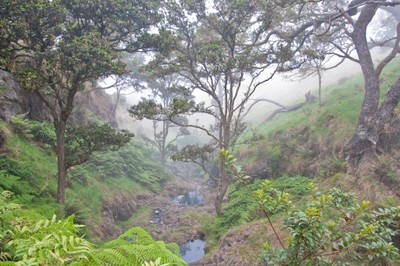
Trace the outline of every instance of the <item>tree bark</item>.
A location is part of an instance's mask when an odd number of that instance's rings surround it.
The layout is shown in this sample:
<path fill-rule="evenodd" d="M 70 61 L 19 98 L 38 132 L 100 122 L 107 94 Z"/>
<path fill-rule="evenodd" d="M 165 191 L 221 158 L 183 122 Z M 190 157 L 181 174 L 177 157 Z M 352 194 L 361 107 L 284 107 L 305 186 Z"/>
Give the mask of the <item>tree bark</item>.
<path fill-rule="evenodd" d="M 319 65 L 317 65 L 317 69 L 318 83 L 318 93 L 319 105 L 321 108 L 322 104 L 322 74 L 321 69 Z"/>
<path fill-rule="evenodd" d="M 57 145 L 56 150 L 57 154 L 58 174 L 58 178 L 57 199 L 57 203 L 61 204 L 65 204 L 65 199 L 66 177 L 65 154 L 65 129 L 66 123 L 62 120 L 54 123 L 56 130 Z"/>
<path fill-rule="evenodd" d="M 215 204 L 216 214 L 218 215 L 222 214 L 222 204 L 229 185 L 230 179 L 226 170 L 224 167 L 224 163 L 221 158 L 219 168 L 220 172 L 219 173 L 218 186 L 218 190 L 216 195 Z M 220 132 L 220 139 L 222 140 L 220 146 L 221 149 L 229 149 L 230 145 L 231 130 L 230 123 L 229 124 L 225 115 L 222 115 L 221 121 Z"/>
<path fill-rule="evenodd" d="M 227 173 L 225 169 L 221 166 L 220 169 L 220 173 L 219 180 L 218 189 L 215 201 L 215 206 L 217 216 L 222 214 L 222 205 L 224 197 L 226 193 L 227 189 L 229 185 L 229 178 Z"/>
<path fill-rule="evenodd" d="M 352 165 L 357 166 L 362 162 L 367 161 L 376 156 L 376 147 L 379 135 L 379 131 L 375 124 L 375 115 L 377 111 L 379 102 L 379 77 L 374 76 L 371 72 L 369 77 L 365 74 L 365 94 L 359 118 L 357 123 L 356 130 L 349 142 L 347 149 L 348 150 L 347 159 Z"/>
<path fill-rule="evenodd" d="M 378 139 L 379 131 L 376 127 L 375 122 L 376 121 L 375 116 L 379 106 L 380 86 L 379 75 L 380 77 L 380 72 L 375 69 L 367 38 L 367 28 L 375 14 L 379 6 L 377 5 L 370 5 L 364 7 L 357 21 L 354 25 L 354 29 L 350 36 L 352 39 L 359 59 L 359 63 L 363 73 L 365 85 L 364 86 L 365 93 L 359 118 L 357 123 L 356 130 L 349 142 L 346 148 L 347 152 L 347 160 L 354 166 L 358 167 L 362 162 L 367 161 L 376 155 L 376 147 Z"/>

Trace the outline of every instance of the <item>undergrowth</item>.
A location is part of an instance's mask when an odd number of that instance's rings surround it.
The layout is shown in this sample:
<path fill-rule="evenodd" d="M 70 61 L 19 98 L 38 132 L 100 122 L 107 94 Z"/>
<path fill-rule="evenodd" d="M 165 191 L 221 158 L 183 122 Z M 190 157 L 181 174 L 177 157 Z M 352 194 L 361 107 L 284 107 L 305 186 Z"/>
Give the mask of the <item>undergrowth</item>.
<path fill-rule="evenodd" d="M 240 182 L 237 182 L 230 186 L 228 193 L 229 202 L 224 205 L 224 213 L 216 218 L 216 232 L 218 237 L 220 237 L 226 233 L 231 227 L 250 222 L 262 217 L 262 213 L 259 204 L 255 198 L 253 192 L 259 187 L 262 182 L 260 179 L 248 184 Z M 283 177 L 271 180 L 273 186 L 283 191 L 291 194 L 294 198 L 299 199 L 307 194 L 309 190 L 307 186 L 311 179 L 307 177 L 299 176 L 283 176 Z"/>

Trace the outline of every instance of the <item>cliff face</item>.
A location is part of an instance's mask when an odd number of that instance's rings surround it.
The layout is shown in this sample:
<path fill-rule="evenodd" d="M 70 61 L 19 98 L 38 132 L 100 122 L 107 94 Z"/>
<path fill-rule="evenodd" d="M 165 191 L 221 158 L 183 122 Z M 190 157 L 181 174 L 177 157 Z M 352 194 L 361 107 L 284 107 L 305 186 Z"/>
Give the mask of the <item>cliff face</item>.
<path fill-rule="evenodd" d="M 33 93 L 25 91 L 20 88 L 18 84 L 8 72 L 2 71 L 0 69 L 0 118 L 8 123 L 11 117 L 17 114 L 25 113 L 29 119 L 32 119 L 42 121 L 46 120 L 49 121 L 51 117 L 47 111 L 46 107 L 39 97 Z"/>
<path fill-rule="evenodd" d="M 99 120 L 105 121 L 114 127 L 118 127 L 118 124 L 115 115 L 113 111 L 113 102 L 112 97 L 103 90 L 98 90 L 86 91 L 78 93 L 75 98 L 75 106 L 72 114 L 69 121 L 70 124 L 76 126 L 81 126 L 89 124 L 94 121 Z"/>
<path fill-rule="evenodd" d="M 25 113 L 28 119 L 43 121 L 51 121 L 51 116 L 48 109 L 39 97 L 35 94 L 21 89 L 15 79 L 7 72 L 0 70 L 0 119 L 8 122 L 13 115 Z M 75 105 L 74 110 L 70 118 L 69 123 L 74 126 L 82 126 L 97 120 L 101 120 L 109 123 L 113 126 L 117 126 L 115 115 L 113 111 L 112 97 L 103 91 L 101 90 L 94 90 L 90 92 L 82 92 L 77 94 L 75 98 Z"/>

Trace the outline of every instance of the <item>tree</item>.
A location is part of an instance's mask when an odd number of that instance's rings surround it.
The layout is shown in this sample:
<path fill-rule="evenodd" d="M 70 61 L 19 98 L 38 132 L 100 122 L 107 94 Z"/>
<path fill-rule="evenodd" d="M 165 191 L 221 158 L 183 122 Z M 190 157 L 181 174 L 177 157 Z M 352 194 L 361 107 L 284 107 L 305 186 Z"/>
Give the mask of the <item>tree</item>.
<path fill-rule="evenodd" d="M 150 63 L 149 68 L 156 68 L 165 73 L 176 73 L 181 76 L 190 88 L 208 97 L 211 103 L 197 103 L 192 100 L 186 100 L 174 99 L 173 104 L 169 110 L 162 110 L 155 107 L 151 110 L 156 115 L 162 112 L 169 118 L 179 114 L 203 114 L 209 117 L 206 123 L 191 123 L 186 126 L 202 130 L 211 138 L 214 148 L 228 148 L 234 146 L 237 139 L 246 127 L 242 120 L 245 110 L 245 106 L 251 96 L 279 71 L 289 70 L 298 67 L 294 59 L 291 64 L 286 64 L 286 60 L 298 51 L 289 49 L 288 42 L 292 35 L 287 34 L 284 41 L 276 29 L 278 25 L 289 32 L 293 25 L 281 25 L 280 21 L 287 16 L 293 18 L 286 10 L 276 6 L 274 2 L 246 1 L 236 0 L 234 1 L 215 1 L 211 3 L 207 1 L 175 1 L 170 3 L 167 10 L 171 31 L 175 32 L 179 41 L 174 46 L 174 50 L 168 53 L 161 53 Z M 215 203 L 216 211 L 219 215 L 222 211 L 221 205 L 229 183 L 229 176 L 220 165 L 219 183 Z M 176 121 L 169 120 L 180 126 L 185 126 Z"/>
<path fill-rule="evenodd" d="M 101 125 L 90 125 L 83 127 L 76 128 L 68 126 L 66 130 L 66 143 L 65 156 L 66 160 L 65 162 L 66 170 L 73 166 L 81 164 L 87 161 L 94 152 L 102 152 L 110 150 L 115 151 L 117 150 L 130 141 L 134 134 L 124 130 L 119 132 L 106 123 Z"/>
<path fill-rule="evenodd" d="M 81 127 L 76 127 L 66 126 L 65 139 L 65 167 L 68 169 L 73 166 L 81 164 L 87 161 L 94 152 L 100 152 L 110 150 L 115 151 L 130 141 L 134 134 L 124 130 L 119 131 L 113 128 L 110 125 L 106 124 L 94 124 Z M 45 146 L 43 147 L 48 147 L 56 151 L 56 144 L 57 138 L 54 130 L 54 126 L 50 123 L 45 121 L 41 122 L 26 119 L 23 115 L 17 115 L 11 118 L 11 122 L 14 131 L 26 138 L 39 142 Z"/>
<path fill-rule="evenodd" d="M 146 75 L 141 72 L 140 69 L 144 63 L 145 59 L 144 55 L 139 53 L 131 54 L 125 53 L 122 57 L 122 61 L 124 62 L 126 70 L 126 74 L 117 76 L 110 77 L 113 82 L 107 87 L 114 89 L 115 102 L 114 106 L 113 111 L 114 116 L 116 116 L 116 112 L 121 99 L 121 97 L 129 95 L 141 90 L 144 89 L 144 84 L 146 80 Z"/>
<path fill-rule="evenodd" d="M 186 117 L 179 115 L 169 117 L 166 113 L 160 112 L 156 115 L 152 112 L 148 112 L 150 108 L 154 107 L 160 110 L 170 110 L 175 100 L 185 100 L 193 98 L 191 95 L 191 91 L 179 84 L 180 80 L 178 76 L 174 75 L 165 76 L 157 78 L 156 76 L 150 77 L 152 76 L 147 77 L 147 83 L 148 87 L 151 91 L 151 99 L 144 98 L 137 104 L 131 107 L 129 110 L 130 115 L 138 119 L 147 118 L 153 120 L 153 137 L 148 137 L 143 134 L 142 137 L 145 141 L 157 148 L 160 154 L 160 161 L 164 166 L 170 153 L 177 150 L 177 148 L 174 142 L 181 137 L 191 134 L 185 126 L 188 122 Z M 175 132 L 175 136 L 171 139 L 170 134 L 170 130 L 177 127 L 179 132 Z M 177 126 L 178 123 L 184 126 Z M 161 123 L 161 129 L 158 128 Z"/>
<path fill-rule="evenodd" d="M 133 52 L 150 48 L 162 44 L 156 38 L 146 31 L 161 18 L 157 14 L 157 1 L 126 0 L 110 1 L 101 0 L 93 1 L 58 0 L 50 1 L 45 0 L 23 1 L 5 0 L 0 3 L 0 66 L 14 74 L 24 89 L 32 91 L 40 97 L 49 109 L 52 116 L 57 138 L 56 146 L 58 163 L 58 179 L 57 202 L 63 204 L 65 200 L 64 192 L 66 184 L 65 133 L 66 126 L 74 105 L 74 99 L 76 94 L 94 85 L 99 78 L 114 75 L 118 75 L 124 73 L 124 66 L 119 59 L 118 53 L 122 51 Z"/>
<path fill-rule="evenodd" d="M 305 3 L 309 18 L 307 23 L 304 23 L 302 29 L 308 31 L 310 36 L 322 37 L 319 45 L 332 47 L 335 55 L 354 61 L 360 65 L 365 83 L 364 88 L 365 94 L 355 132 L 346 147 L 346 157 L 351 164 L 357 167 L 375 157 L 380 152 L 387 150 L 382 143 L 381 135 L 386 125 L 390 124 L 395 116 L 394 111 L 400 100 L 400 78 L 390 85 L 388 90 L 384 95 L 384 100 L 380 102 L 381 91 L 380 87 L 381 83 L 380 78 L 384 69 L 396 56 L 399 52 L 400 34 L 399 6 L 400 2 L 380 0 L 376 1 L 355 0 L 351 1 L 343 1 L 333 3 L 328 1 L 321 1 Z M 371 49 L 378 46 L 390 47 L 385 57 L 379 62 L 374 61 Z M 371 29 L 373 25 L 382 21 L 386 23 L 391 21 L 395 24 L 384 25 L 380 28 L 385 29 L 377 34 Z M 381 17 L 382 12 L 387 12 Z M 354 50 L 356 55 L 350 52 Z M 386 19 L 379 21 L 382 17 Z"/>
<path fill-rule="evenodd" d="M 335 61 L 337 55 L 335 52 L 335 48 L 331 46 L 318 46 L 318 44 L 313 44 L 310 48 L 304 49 L 303 53 L 307 55 L 308 59 L 291 77 L 302 79 L 305 79 L 311 76 L 316 75 L 318 79 L 318 97 L 319 105 L 322 106 L 322 83 L 323 73 L 328 70 L 333 69 L 337 67 L 345 61 L 345 57 L 340 57 L 339 61 Z M 314 36 L 313 42 L 320 42 L 320 37 Z M 344 49 L 349 50 L 353 47 L 349 46 Z M 352 52 L 346 52 L 349 54 Z"/>
<path fill-rule="evenodd" d="M 352 31 L 348 34 L 355 48 L 358 57 L 357 61 L 360 65 L 364 77 L 365 85 L 365 95 L 357 125 L 356 130 L 348 145 L 348 152 L 349 158 L 353 164 L 357 165 L 375 156 L 380 148 L 379 138 L 385 126 L 393 117 L 395 108 L 398 104 L 400 99 L 400 78 L 392 84 L 386 94 L 382 103 L 380 103 L 380 87 L 381 83 L 380 78 L 383 70 L 396 56 L 400 52 L 399 48 L 400 38 L 400 21 L 397 21 L 397 26 L 396 31 L 391 32 L 394 42 L 391 50 L 383 60 L 376 64 L 372 58 L 367 31 L 372 20 L 380 7 L 390 6 L 390 1 L 378 1 L 374 4 L 366 4 L 360 8 L 360 13 L 357 19 L 349 16 L 344 17 L 347 23 L 353 26 Z M 400 7 L 391 7 L 397 9 Z"/>

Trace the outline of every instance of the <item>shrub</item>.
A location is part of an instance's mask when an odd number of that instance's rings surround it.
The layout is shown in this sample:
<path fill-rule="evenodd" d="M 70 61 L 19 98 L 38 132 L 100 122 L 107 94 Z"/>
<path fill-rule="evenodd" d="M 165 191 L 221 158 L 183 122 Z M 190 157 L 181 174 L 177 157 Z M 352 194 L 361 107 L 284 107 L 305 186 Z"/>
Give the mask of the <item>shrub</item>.
<path fill-rule="evenodd" d="M 296 176 L 285 176 L 272 180 L 272 185 L 279 190 L 281 190 L 289 193 L 292 195 L 299 196 L 303 196 L 309 193 L 308 185 L 311 181 L 311 178 L 306 177 L 298 175 Z"/>
<path fill-rule="evenodd" d="M 157 261 L 160 263 L 170 263 L 177 266 L 184 266 L 188 264 L 180 257 L 178 245 L 174 243 L 166 244 L 161 241 L 155 241 L 143 228 L 135 227 L 130 229 L 116 239 L 106 243 L 103 248 L 97 250 L 94 256 L 90 260 L 90 265 L 116 265 L 114 266 L 122 265 L 146 265 L 146 262 Z"/>
<path fill-rule="evenodd" d="M 271 215 L 279 208 L 284 210 L 285 216 L 283 227 L 289 231 L 290 235 L 286 244 L 280 241 L 282 247 L 278 248 L 266 243 L 261 258 L 268 265 L 348 265 L 349 260 L 374 263 L 385 261 L 389 262 L 399 259 L 399 251 L 391 242 L 393 236 L 399 233 L 400 217 L 400 206 L 396 207 L 380 209 L 373 211 L 369 208 L 370 202 L 360 202 L 354 194 L 343 192 L 335 188 L 324 194 L 318 191 L 314 185 L 310 185 L 312 196 L 306 205 L 301 209 L 293 208 L 288 198 L 278 202 L 277 197 L 265 197 L 273 191 L 277 191 L 269 183 L 265 183 L 263 187 L 257 193 L 259 199 Z M 270 222 L 270 226 L 275 226 Z"/>
<path fill-rule="evenodd" d="M 0 250 L 0 265 L 79 265 L 84 266 L 89 265 L 100 266 L 113 265 L 117 266 L 130 265 L 155 265 L 164 266 L 168 265 L 187 266 L 186 262 L 180 257 L 179 248 L 176 243 L 166 244 L 161 241 L 155 241 L 143 228 L 135 227 L 130 229 L 116 239 L 106 243 L 103 247 L 95 249 L 94 245 L 82 237 L 78 235 L 78 230 L 81 226 L 74 224 L 74 215 L 58 221 L 55 214 L 51 220 L 41 220 L 35 223 L 29 221 L 21 222 L 15 221 L 15 226 L 5 234 L 0 236 L 0 240 L 3 246 Z"/>

